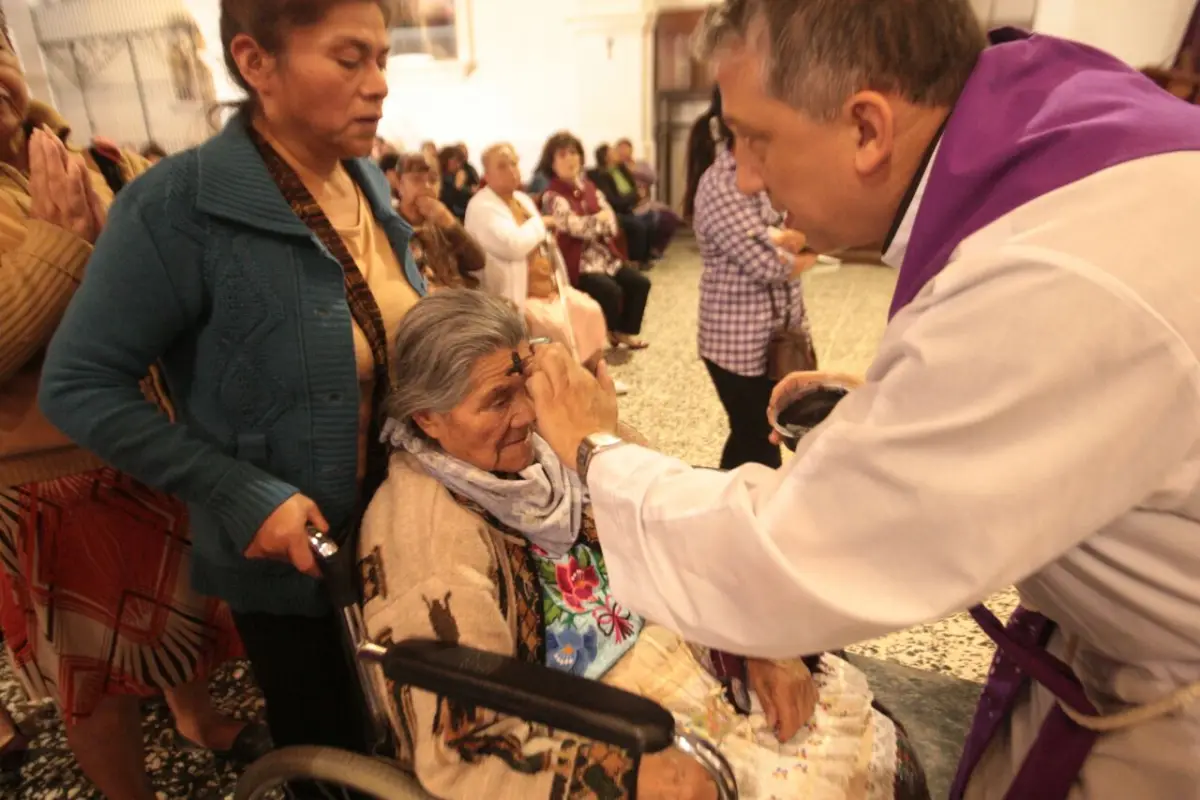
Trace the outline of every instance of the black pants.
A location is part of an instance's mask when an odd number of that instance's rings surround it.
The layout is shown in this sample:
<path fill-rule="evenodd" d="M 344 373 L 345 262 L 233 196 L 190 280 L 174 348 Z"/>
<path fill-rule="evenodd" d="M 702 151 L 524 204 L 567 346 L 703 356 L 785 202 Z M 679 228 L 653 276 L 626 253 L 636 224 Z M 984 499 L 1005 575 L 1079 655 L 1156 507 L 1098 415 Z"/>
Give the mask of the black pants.
<path fill-rule="evenodd" d="M 780 449 L 769 441 L 771 430 L 767 417 L 767 410 L 775 382 L 764 375 L 749 377 L 732 373 L 705 359 L 705 364 L 728 417 L 731 431 L 725 445 L 720 464 L 721 469 L 733 469 L 745 463 L 759 463 L 775 469 L 782 465 Z"/>
<path fill-rule="evenodd" d="M 631 214 L 619 214 L 617 216 L 620 227 L 625 234 L 629 260 L 636 263 L 643 263 L 650 260 L 655 231 L 651 221 L 643 216 Z"/>
<path fill-rule="evenodd" d="M 275 746 L 324 745 L 365 753 L 369 750 L 365 725 L 364 699 L 346 647 L 343 643 L 337 617 L 332 615 L 321 618 L 250 613 L 234 615 L 235 623 L 253 667 L 255 678 L 265 697 L 268 723 Z"/>
<path fill-rule="evenodd" d="M 632 335 L 640 333 L 651 283 L 649 278 L 637 270 L 623 266 L 612 277 L 602 273 L 587 273 L 579 275 L 578 288 L 596 300 L 603 310 L 607 325 L 611 332 Z"/>

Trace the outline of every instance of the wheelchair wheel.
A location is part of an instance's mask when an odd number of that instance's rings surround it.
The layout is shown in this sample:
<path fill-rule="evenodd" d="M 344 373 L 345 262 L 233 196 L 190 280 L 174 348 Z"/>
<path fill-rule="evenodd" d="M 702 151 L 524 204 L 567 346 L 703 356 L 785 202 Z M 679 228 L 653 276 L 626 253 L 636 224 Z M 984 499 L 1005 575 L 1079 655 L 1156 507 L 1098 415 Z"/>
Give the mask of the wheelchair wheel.
<path fill-rule="evenodd" d="M 266 800 L 276 798 L 316 797 L 343 800 L 370 798 L 377 800 L 429 800 L 429 796 L 412 776 L 394 763 L 384 759 L 365 756 L 334 748 L 315 746 L 297 746 L 276 750 L 252 764 L 240 778 L 233 796 L 234 800 Z M 303 791 L 293 785 L 301 782 L 305 785 Z"/>

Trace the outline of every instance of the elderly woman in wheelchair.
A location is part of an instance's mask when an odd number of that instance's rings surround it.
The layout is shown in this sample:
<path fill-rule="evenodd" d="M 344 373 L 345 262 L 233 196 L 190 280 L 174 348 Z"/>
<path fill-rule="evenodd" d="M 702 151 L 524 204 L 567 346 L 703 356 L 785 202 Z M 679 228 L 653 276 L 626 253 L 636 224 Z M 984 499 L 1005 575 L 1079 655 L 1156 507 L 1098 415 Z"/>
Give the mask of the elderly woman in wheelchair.
<path fill-rule="evenodd" d="M 578 481 L 534 432 L 535 419 L 524 389 L 524 366 L 532 351 L 519 313 L 506 301 L 477 292 L 456 289 L 426 298 L 411 310 L 395 336 L 395 381 L 385 433 L 393 447 L 388 476 L 365 514 L 358 547 L 367 635 L 380 645 L 423 638 L 483 650 L 607 684 L 653 700 L 671 712 L 678 723 L 719 747 L 735 772 L 741 797 L 927 798 L 923 774 L 901 730 L 875 707 L 864 675 L 835 655 L 786 662 L 744 661 L 697 648 L 624 608 L 612 595 L 586 496 Z M 615 747 L 415 688 L 397 686 L 388 712 L 401 762 L 434 797 L 470 799 L 612 797 L 715 798 L 716 791 L 703 767 L 674 747 L 639 759 Z"/>

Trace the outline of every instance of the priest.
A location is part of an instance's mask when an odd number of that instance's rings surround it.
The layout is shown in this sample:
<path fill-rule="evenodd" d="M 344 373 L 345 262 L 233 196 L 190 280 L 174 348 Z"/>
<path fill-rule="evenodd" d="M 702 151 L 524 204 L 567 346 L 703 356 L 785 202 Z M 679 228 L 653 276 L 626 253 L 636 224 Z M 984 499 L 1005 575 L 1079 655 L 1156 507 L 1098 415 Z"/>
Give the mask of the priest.
<path fill-rule="evenodd" d="M 543 436 L 582 476 L 590 492 L 614 590 L 624 604 L 696 641 L 749 655 L 781 657 L 841 647 L 969 608 L 999 649 L 954 786 L 954 797 L 1035 800 L 1200 799 L 1200 263 L 1193 229 L 1200 216 L 1200 109 L 1175 99 L 1114 58 L 1078 43 L 1006 29 L 985 38 L 967 0 L 729 0 L 707 18 L 706 57 L 715 60 L 743 192 L 766 190 L 819 252 L 880 244 L 899 275 L 886 333 L 866 377 L 779 471 L 752 464 L 728 473 L 701 470 L 616 437 L 616 406 L 605 380 L 594 380 L 553 347 L 537 355 L 529 383 Z M 1006 627 L 978 603 L 1015 583 L 1024 606 Z"/>

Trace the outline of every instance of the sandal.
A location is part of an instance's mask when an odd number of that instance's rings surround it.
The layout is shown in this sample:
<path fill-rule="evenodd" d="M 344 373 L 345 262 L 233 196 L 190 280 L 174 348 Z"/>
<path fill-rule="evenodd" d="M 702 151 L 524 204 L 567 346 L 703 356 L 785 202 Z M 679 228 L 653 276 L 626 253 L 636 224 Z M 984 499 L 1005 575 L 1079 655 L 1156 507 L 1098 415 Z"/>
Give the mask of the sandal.
<path fill-rule="evenodd" d="M 621 344 L 631 350 L 642 350 L 650 347 L 649 343 L 641 339 L 636 336 L 624 334 L 615 334 L 609 333 L 609 341 L 612 349 L 617 349 Z"/>
<path fill-rule="evenodd" d="M 648 342 L 635 336 L 623 337 L 622 342 L 629 350 L 643 350 L 651 346 Z"/>
<path fill-rule="evenodd" d="M 220 750 L 207 747 L 186 737 L 176 729 L 174 737 L 176 747 L 184 752 L 210 751 L 217 760 L 229 762 L 236 765 L 247 766 L 269 753 L 274 749 L 267 725 L 260 722 L 248 722 L 237 735 L 229 748 Z"/>

